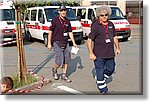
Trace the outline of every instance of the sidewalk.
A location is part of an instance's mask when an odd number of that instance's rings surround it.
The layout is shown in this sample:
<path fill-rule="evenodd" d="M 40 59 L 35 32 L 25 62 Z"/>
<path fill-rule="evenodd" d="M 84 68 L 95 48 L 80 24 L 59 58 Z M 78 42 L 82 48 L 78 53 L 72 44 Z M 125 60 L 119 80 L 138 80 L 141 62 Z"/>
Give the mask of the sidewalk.
<path fill-rule="evenodd" d="M 142 33 L 143 29 L 143 26 L 140 24 L 132 24 L 130 25 L 131 29 L 131 36 L 143 35 L 143 31 Z"/>
<path fill-rule="evenodd" d="M 131 28 L 138 28 L 136 29 L 142 28 L 142 24 L 130 24 Z"/>

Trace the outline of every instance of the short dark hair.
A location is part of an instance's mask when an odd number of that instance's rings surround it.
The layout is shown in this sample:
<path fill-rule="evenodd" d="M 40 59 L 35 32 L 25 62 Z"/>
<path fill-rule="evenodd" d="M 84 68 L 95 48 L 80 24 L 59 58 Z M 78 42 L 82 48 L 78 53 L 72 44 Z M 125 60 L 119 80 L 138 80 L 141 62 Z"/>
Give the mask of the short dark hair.
<path fill-rule="evenodd" d="M 12 89 L 13 87 L 13 81 L 11 77 L 4 77 L 2 78 L 0 83 L 2 84 L 6 84 L 8 86 L 5 88 Z"/>
<path fill-rule="evenodd" d="M 63 4 L 59 6 L 58 11 L 65 10 L 67 9 L 65 5 Z"/>

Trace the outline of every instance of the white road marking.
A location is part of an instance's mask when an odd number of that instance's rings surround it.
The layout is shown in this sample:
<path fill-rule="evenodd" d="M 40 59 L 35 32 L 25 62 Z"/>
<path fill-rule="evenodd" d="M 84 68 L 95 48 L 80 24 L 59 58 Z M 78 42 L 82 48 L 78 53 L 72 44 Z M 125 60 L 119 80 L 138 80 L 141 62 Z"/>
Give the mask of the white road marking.
<path fill-rule="evenodd" d="M 53 83 L 52 85 L 54 88 L 55 89 L 63 90 L 76 95 L 86 95 L 86 94 L 71 88 L 66 86 L 61 83 Z"/>

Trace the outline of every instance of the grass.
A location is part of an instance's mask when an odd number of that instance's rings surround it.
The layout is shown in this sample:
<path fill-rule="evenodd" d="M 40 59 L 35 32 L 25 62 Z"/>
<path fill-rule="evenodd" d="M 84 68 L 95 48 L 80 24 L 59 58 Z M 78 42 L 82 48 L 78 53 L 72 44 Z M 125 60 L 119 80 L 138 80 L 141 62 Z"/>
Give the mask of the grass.
<path fill-rule="evenodd" d="M 13 84 L 13 89 L 19 88 L 23 86 L 28 85 L 30 84 L 38 81 L 38 78 L 35 77 L 28 74 L 27 75 L 27 81 L 26 82 L 20 81 L 19 83 L 18 76 L 19 75 L 13 75 L 12 78 L 13 82 L 14 86 Z"/>

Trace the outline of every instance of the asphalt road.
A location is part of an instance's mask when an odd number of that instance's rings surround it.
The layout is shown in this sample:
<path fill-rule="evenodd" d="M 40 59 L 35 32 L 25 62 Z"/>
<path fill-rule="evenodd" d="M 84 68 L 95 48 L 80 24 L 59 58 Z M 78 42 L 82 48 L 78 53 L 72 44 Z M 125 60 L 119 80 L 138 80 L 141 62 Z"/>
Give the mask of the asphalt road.
<path fill-rule="evenodd" d="M 53 66 L 54 62 L 54 54 L 53 50 L 51 51 L 48 50 L 41 41 L 35 40 L 37 41 L 30 43 L 32 42 L 25 41 L 25 46 L 24 44 L 26 62 L 27 70 L 36 72 L 39 76 L 44 76 L 46 80 L 47 79 L 50 79 L 52 82 L 44 86 L 38 91 L 37 91 L 30 93 L 25 93 L 28 94 L 99 94 L 99 92 L 96 86 L 95 80 L 93 76 L 94 76 L 95 71 L 93 63 L 89 58 L 88 52 L 85 41 L 83 41 L 81 45 L 78 45 L 80 49 L 78 54 L 76 55 L 72 54 L 71 61 L 69 65 L 68 71 L 67 73 L 69 77 L 72 81 L 71 83 L 67 83 L 61 80 L 56 81 L 52 79 L 52 74 L 51 70 Z M 142 94 L 143 90 L 143 83 L 142 77 L 143 73 L 142 44 L 142 33 L 141 26 L 137 25 L 131 25 L 132 31 L 132 37 L 130 41 L 122 42 L 120 42 L 121 51 L 120 55 L 116 57 L 116 69 L 113 75 L 107 80 L 107 84 L 109 89 L 109 93 L 107 94 L 127 94 Z M 15 44 L 14 45 L 10 45 L 2 47 L 3 54 L 2 67 L 2 73 L 1 71 L 2 76 L 12 76 L 12 75 L 17 73 L 17 48 Z M 58 73 L 61 74 L 61 68 L 59 68 Z"/>

